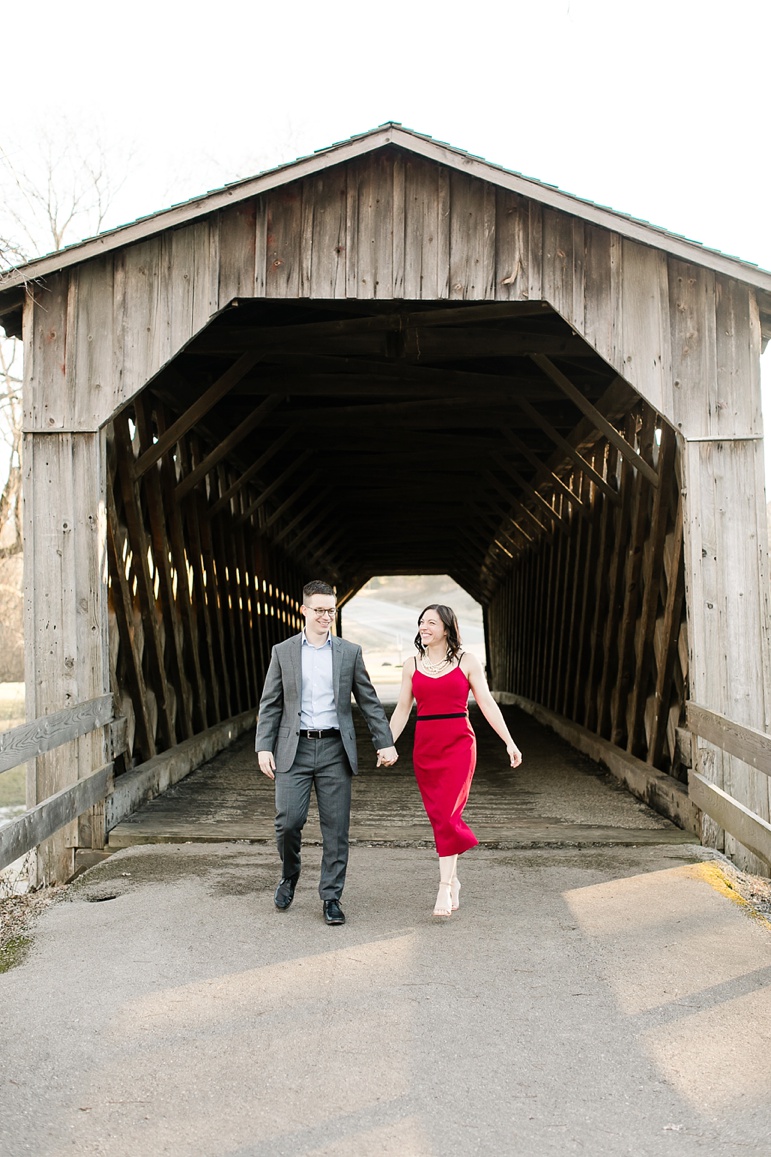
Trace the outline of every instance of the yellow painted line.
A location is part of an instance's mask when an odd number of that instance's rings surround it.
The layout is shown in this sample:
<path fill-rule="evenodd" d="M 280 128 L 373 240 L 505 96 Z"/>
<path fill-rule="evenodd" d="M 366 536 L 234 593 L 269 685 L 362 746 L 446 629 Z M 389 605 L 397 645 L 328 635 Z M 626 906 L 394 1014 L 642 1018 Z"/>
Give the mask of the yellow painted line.
<path fill-rule="evenodd" d="M 754 908 L 752 904 L 739 893 L 727 872 L 716 862 L 705 861 L 685 866 L 680 870 L 685 875 L 702 880 L 720 894 L 734 903 L 741 908 L 752 918 L 758 921 L 771 931 L 771 922 Z"/>

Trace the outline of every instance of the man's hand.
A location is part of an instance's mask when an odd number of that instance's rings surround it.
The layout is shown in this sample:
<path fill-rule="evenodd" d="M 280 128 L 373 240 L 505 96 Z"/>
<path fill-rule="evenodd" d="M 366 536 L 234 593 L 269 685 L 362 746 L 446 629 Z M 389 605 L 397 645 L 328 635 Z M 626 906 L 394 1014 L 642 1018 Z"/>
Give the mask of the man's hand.
<path fill-rule="evenodd" d="M 257 751 L 259 765 L 261 772 L 271 780 L 275 780 L 275 761 L 272 751 Z"/>
<path fill-rule="evenodd" d="M 393 746 L 388 748 L 377 750 L 378 757 L 376 767 L 384 766 L 385 767 L 391 767 L 398 759 L 398 754 L 395 747 Z"/>

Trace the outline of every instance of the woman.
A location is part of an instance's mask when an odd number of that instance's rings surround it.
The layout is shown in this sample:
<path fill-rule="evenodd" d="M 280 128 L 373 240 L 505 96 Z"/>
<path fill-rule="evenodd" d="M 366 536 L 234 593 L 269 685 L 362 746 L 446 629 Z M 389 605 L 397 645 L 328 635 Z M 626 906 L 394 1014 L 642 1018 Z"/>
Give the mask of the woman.
<path fill-rule="evenodd" d="M 480 661 L 474 655 L 463 651 L 456 616 L 449 606 L 434 604 L 426 608 L 419 618 L 416 638 L 417 658 L 409 658 L 404 664 L 399 700 L 389 723 L 395 743 L 408 720 L 414 697 L 418 708 L 413 756 L 416 777 L 426 811 L 432 826 L 439 859 L 440 883 L 433 916 L 447 917 L 459 907 L 460 882 L 457 875 L 457 856 L 479 843 L 474 834 L 462 819 L 476 763 L 476 739 L 468 718 L 467 703 L 470 689 L 484 716 L 505 744 L 512 768 L 519 766 L 522 757 L 488 688 Z"/>

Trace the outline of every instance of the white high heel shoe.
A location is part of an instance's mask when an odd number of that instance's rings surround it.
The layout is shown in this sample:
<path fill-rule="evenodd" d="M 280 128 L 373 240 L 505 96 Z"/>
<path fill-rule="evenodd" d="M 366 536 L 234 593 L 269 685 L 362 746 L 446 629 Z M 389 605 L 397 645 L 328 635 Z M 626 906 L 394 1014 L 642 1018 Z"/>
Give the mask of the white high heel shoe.
<path fill-rule="evenodd" d="M 451 891 L 451 911 L 457 911 L 459 907 L 459 897 L 461 884 L 457 876 L 454 876 L 450 883 Z"/>

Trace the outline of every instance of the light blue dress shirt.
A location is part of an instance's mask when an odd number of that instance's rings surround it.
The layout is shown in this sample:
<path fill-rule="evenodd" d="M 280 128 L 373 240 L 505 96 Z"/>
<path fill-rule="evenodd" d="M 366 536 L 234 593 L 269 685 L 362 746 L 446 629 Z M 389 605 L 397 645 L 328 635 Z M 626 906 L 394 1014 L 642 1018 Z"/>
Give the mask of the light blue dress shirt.
<path fill-rule="evenodd" d="M 308 640 L 303 629 L 301 651 L 302 673 L 301 721 L 300 725 L 302 729 L 319 729 L 340 728 L 334 698 L 332 644 L 331 631 L 327 636 L 326 642 L 319 647 L 314 647 Z"/>

